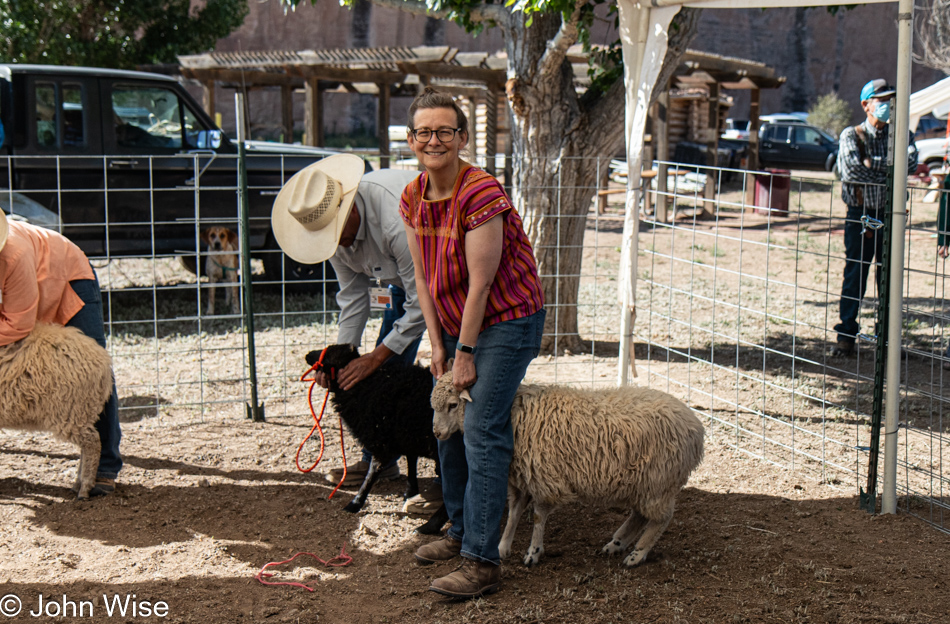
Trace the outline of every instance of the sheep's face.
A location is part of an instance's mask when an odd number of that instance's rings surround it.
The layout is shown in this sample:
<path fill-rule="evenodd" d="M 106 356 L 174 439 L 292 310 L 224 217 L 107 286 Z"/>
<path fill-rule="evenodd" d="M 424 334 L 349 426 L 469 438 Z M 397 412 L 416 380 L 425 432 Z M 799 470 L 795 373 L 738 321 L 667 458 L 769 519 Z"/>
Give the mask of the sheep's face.
<path fill-rule="evenodd" d="M 359 354 L 357 348 L 349 344 L 328 345 L 323 351 L 316 350 L 309 352 L 306 356 L 306 361 L 311 367 L 319 361 L 321 365 L 316 368 L 323 372 L 330 378 L 331 382 L 335 379 L 335 373 L 344 368 L 352 361 L 358 358 Z"/>
<path fill-rule="evenodd" d="M 457 391 L 454 387 L 452 381 L 452 374 L 450 370 L 441 376 L 434 387 L 431 397 L 431 404 L 434 412 L 433 419 L 433 433 L 438 440 L 446 440 L 457 431 L 464 432 L 464 407 L 466 402 L 471 402 L 472 400 L 468 390 Z"/>

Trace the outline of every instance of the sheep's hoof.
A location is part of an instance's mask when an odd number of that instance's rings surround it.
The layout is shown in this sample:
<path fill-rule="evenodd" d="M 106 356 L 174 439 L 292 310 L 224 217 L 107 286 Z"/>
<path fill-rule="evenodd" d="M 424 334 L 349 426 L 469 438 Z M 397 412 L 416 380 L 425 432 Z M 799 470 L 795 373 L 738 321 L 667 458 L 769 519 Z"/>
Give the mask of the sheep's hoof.
<path fill-rule="evenodd" d="M 361 510 L 363 504 L 357 501 L 358 500 L 353 500 L 344 507 L 344 511 L 352 513 L 355 513 Z"/>
<path fill-rule="evenodd" d="M 602 552 L 607 555 L 613 555 L 618 554 L 623 552 L 623 547 L 622 543 L 618 540 L 614 539 L 609 542 L 603 547 Z"/>
<path fill-rule="evenodd" d="M 89 501 L 90 499 L 91 498 L 87 495 L 85 496 L 78 494 L 74 500 L 77 501 Z"/>
<path fill-rule="evenodd" d="M 529 568 L 536 566 L 539 562 L 540 558 L 543 553 L 543 548 L 529 548 L 528 552 L 524 559 L 524 565 Z"/>
<path fill-rule="evenodd" d="M 429 519 L 428 521 L 416 529 L 417 533 L 425 535 L 434 535 L 440 533 L 441 529 L 448 520 L 448 514 L 443 504 Z"/>
<path fill-rule="evenodd" d="M 638 549 L 636 549 L 632 552 L 625 558 L 623 563 L 628 567 L 633 567 L 638 565 L 642 563 L 646 560 L 649 551 L 645 551 Z"/>

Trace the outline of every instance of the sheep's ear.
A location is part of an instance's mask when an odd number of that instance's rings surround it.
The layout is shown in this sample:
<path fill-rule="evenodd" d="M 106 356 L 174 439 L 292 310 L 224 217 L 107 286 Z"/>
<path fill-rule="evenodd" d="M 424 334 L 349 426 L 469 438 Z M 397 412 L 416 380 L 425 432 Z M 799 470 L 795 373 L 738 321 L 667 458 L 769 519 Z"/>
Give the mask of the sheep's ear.
<path fill-rule="evenodd" d="M 463 389 L 459 394 L 459 398 L 465 401 L 469 402 L 473 402 L 473 400 L 468 390 L 469 389 Z"/>
<path fill-rule="evenodd" d="M 454 363 L 454 358 L 448 358 L 447 363 L 446 372 L 452 371 Z"/>

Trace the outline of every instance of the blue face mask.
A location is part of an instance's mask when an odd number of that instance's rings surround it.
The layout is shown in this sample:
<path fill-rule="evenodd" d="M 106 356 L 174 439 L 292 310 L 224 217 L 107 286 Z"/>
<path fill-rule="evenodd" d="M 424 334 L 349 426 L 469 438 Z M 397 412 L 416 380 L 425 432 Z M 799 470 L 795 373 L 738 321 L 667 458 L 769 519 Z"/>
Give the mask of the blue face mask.
<path fill-rule="evenodd" d="M 873 116 L 879 120 L 883 122 L 888 122 L 890 115 L 890 101 L 887 102 L 879 103 L 873 112 Z"/>

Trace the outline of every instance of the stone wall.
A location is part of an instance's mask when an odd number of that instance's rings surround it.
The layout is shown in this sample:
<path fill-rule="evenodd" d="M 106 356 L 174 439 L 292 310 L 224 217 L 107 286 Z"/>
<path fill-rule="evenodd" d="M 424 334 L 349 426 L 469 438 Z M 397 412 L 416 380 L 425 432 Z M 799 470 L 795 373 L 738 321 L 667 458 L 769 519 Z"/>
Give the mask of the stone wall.
<path fill-rule="evenodd" d="M 869 80 L 880 76 L 892 82 L 896 79 L 897 3 L 885 3 L 840 10 L 836 17 L 823 7 L 804 9 L 706 9 L 701 16 L 698 35 L 690 47 L 697 50 L 759 61 L 776 68 L 776 74 L 788 77 L 783 88 L 761 91 L 761 114 L 807 110 L 821 95 L 835 90 L 852 105 L 855 123 L 863 117 L 858 100 L 861 87 Z M 286 12 L 277 0 L 249 2 L 250 12 L 242 28 L 218 43 L 216 51 L 246 51 L 270 49 L 327 49 L 351 47 L 353 11 L 326 0 L 314 6 L 303 0 L 296 11 Z M 425 38 L 427 18 L 373 5 L 366 39 L 370 47 L 423 45 Z M 331 93 L 327 97 L 326 131 L 328 135 L 352 133 L 360 124 L 369 135 L 375 134 L 374 97 Z M 489 28 L 474 38 L 456 25 L 447 22 L 443 28 L 437 29 L 430 43 L 456 47 L 463 51 L 493 52 L 505 49 L 500 30 Z M 253 135 L 277 139 L 279 111 L 279 92 L 262 91 L 249 94 Z M 913 64 L 912 91 L 926 87 L 943 77 L 941 72 Z M 217 96 L 225 130 L 233 130 L 233 91 L 219 91 Z M 730 117 L 746 118 L 749 110 L 748 91 L 722 91 L 735 99 Z M 390 124 L 404 124 L 409 98 L 393 98 Z M 600 42 L 617 36 L 600 21 L 592 41 Z M 300 131 L 303 118 L 303 94 L 295 94 L 295 116 Z"/>
<path fill-rule="evenodd" d="M 807 110 L 821 95 L 834 91 L 843 99 L 852 104 L 853 120 L 857 122 L 864 118 L 859 101 L 861 87 L 872 78 L 884 78 L 893 84 L 896 79 L 897 30 L 897 2 L 859 6 L 851 10 L 843 8 L 834 16 L 824 7 L 804 9 L 783 8 L 769 9 L 731 9 L 705 10 L 701 17 L 697 36 L 690 47 L 697 50 L 759 61 L 775 68 L 777 74 L 788 78 L 782 88 L 761 91 L 761 114 Z M 913 63 L 911 92 L 930 85 L 944 77 L 943 73 Z M 748 91 L 726 91 L 737 99 L 730 117 L 746 118 L 749 111 Z"/>

